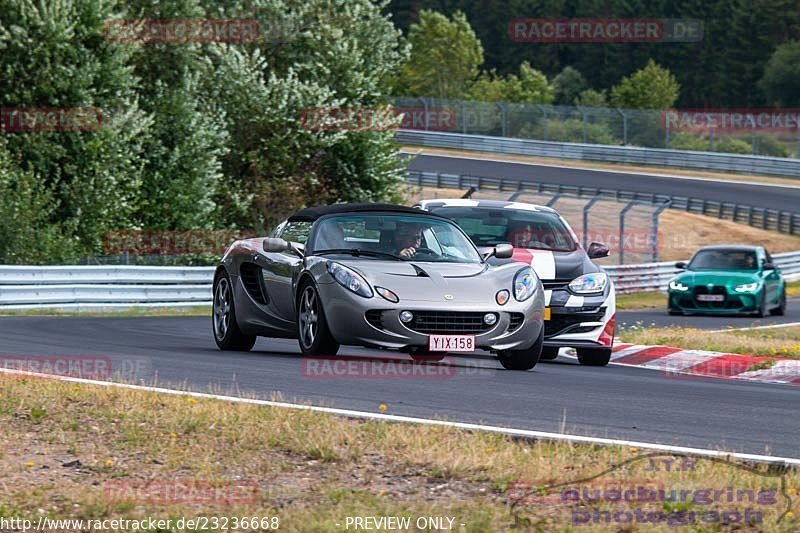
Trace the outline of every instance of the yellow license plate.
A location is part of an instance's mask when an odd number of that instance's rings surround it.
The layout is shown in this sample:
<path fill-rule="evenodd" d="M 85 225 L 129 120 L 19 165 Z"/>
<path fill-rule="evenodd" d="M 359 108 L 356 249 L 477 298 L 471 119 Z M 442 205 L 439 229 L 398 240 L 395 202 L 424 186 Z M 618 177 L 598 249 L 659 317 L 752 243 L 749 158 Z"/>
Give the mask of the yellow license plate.
<path fill-rule="evenodd" d="M 550 320 L 551 318 L 551 309 L 549 308 L 545 308 L 544 313 L 544 320 Z"/>

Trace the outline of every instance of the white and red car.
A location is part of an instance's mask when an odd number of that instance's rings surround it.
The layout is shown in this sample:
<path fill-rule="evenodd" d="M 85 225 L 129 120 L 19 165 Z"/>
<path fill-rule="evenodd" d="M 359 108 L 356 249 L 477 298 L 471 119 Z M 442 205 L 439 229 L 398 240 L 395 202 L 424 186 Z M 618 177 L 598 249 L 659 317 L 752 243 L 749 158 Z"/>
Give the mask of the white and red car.
<path fill-rule="evenodd" d="M 610 358 L 615 326 L 615 293 L 611 281 L 603 269 L 591 260 L 608 256 L 608 247 L 601 243 L 591 243 L 585 251 L 569 224 L 552 208 L 519 202 L 465 199 L 437 199 L 420 201 L 416 207 L 454 219 L 478 247 L 492 247 L 502 243 L 510 243 L 514 248 L 513 260 L 531 265 L 541 280 L 545 290 L 546 315 L 544 348 L 541 359 L 555 359 L 561 347 L 575 348 L 581 365 L 605 366 Z"/>

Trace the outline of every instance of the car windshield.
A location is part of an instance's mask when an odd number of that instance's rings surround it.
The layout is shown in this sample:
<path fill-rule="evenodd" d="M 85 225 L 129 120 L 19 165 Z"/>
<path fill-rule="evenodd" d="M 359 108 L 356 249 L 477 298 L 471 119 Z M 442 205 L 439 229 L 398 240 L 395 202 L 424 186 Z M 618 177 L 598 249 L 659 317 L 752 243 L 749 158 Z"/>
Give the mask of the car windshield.
<path fill-rule="evenodd" d="M 509 243 L 518 248 L 523 248 L 570 252 L 576 249 L 577 245 L 571 233 L 558 214 L 548 211 L 532 211 L 498 208 L 444 206 L 430 209 L 431 211 L 452 219 L 465 231 L 477 246 L 494 246 L 501 243 Z"/>
<path fill-rule="evenodd" d="M 312 253 L 317 255 L 322 254 L 344 254 L 359 258 L 391 260 L 460 263 L 479 263 L 483 261 L 475 247 L 454 223 L 427 216 L 403 215 L 380 213 L 367 213 L 331 216 L 321 220 L 313 238 Z"/>
<path fill-rule="evenodd" d="M 701 250 L 695 255 L 689 264 L 688 269 L 693 270 L 757 270 L 758 266 L 758 262 L 755 252 L 750 250 Z"/>

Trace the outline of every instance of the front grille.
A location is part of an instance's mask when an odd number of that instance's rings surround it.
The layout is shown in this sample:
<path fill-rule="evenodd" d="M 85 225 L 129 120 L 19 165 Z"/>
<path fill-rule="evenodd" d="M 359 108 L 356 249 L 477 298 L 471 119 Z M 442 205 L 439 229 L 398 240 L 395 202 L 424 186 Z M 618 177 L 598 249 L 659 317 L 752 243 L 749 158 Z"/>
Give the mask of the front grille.
<path fill-rule="evenodd" d="M 696 286 L 693 292 L 695 297 L 694 302 L 695 306 L 700 309 L 717 309 L 734 308 L 739 307 L 739 303 L 728 300 L 727 291 L 724 286 L 714 286 L 710 288 L 703 285 L 701 286 Z M 716 302 L 702 301 L 697 300 L 697 295 L 722 295 L 724 300 Z"/>
<path fill-rule="evenodd" d="M 451 312 L 429 311 L 412 311 L 414 318 L 410 323 L 406 325 L 408 328 L 419 333 L 428 334 L 479 334 L 487 332 L 494 328 L 496 324 L 491 326 L 484 323 L 483 318 L 486 313 L 480 312 Z"/>
<path fill-rule="evenodd" d="M 545 330 L 545 337 L 552 337 L 560 334 L 571 333 L 582 333 L 594 330 L 598 326 L 577 326 L 583 322 L 602 322 L 605 314 L 605 307 L 601 307 L 589 312 L 577 312 L 573 311 L 567 312 L 555 312 L 556 307 L 552 309 L 551 319 L 544 322 Z"/>
<path fill-rule="evenodd" d="M 255 301 L 262 304 L 267 304 L 268 302 L 263 285 L 262 272 L 260 267 L 251 263 L 243 263 L 240 268 L 240 275 L 244 286 L 246 290 Z"/>
<path fill-rule="evenodd" d="M 365 313 L 365 317 L 368 323 L 374 327 L 378 329 L 383 329 L 382 314 L 382 310 L 370 310 Z"/>
<path fill-rule="evenodd" d="M 572 280 L 542 280 L 543 288 L 546 290 L 553 290 L 566 289 L 571 281 Z"/>
<path fill-rule="evenodd" d="M 510 319 L 508 328 L 508 332 L 512 332 L 519 328 L 522 324 L 524 320 L 524 315 L 521 313 L 510 313 Z"/>

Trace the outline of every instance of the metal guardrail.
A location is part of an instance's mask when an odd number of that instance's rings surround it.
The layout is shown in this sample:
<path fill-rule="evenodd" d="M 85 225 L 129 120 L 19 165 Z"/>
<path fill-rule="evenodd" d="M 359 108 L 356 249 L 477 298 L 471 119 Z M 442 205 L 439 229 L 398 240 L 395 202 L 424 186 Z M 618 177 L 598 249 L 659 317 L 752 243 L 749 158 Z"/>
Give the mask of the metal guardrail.
<path fill-rule="evenodd" d="M 211 286 L 214 267 L 141 267 L 137 266 L 117 267 L 79 266 L 0 266 L 0 310 L 37 309 L 91 309 L 121 307 L 156 306 L 172 307 L 194 305 L 207 305 L 211 303 Z M 668 282 L 680 271 L 674 267 L 674 261 L 633 265 L 621 265 L 604 267 L 619 293 L 665 290 Z M 773 255 L 773 259 L 788 280 L 800 280 L 800 251 Z"/>
<path fill-rule="evenodd" d="M 592 197 L 597 196 L 618 201 L 639 201 L 662 205 L 668 202 L 670 208 L 732 221 L 767 230 L 794 235 L 800 235 L 800 214 L 787 211 L 762 208 L 737 203 L 716 201 L 682 196 L 629 191 L 608 188 L 532 182 L 501 178 L 431 172 L 408 171 L 406 178 L 409 183 L 421 186 L 464 189 L 474 187 L 481 189 L 504 191 L 519 191 L 549 194 L 570 194 L 581 197 Z"/>
<path fill-rule="evenodd" d="M 800 177 L 800 159 L 795 159 L 709 152 L 701 152 L 665 149 L 545 141 L 466 134 L 409 130 L 398 130 L 396 138 L 400 144 L 510 155 L 520 155 L 597 162 L 620 163 L 694 170 L 713 170 L 737 173 Z"/>
<path fill-rule="evenodd" d="M 0 309 L 67 308 L 94 308 L 128 306 L 171 306 L 202 305 L 211 303 L 211 285 L 214 267 L 161 267 L 139 266 L 0 266 Z"/>

